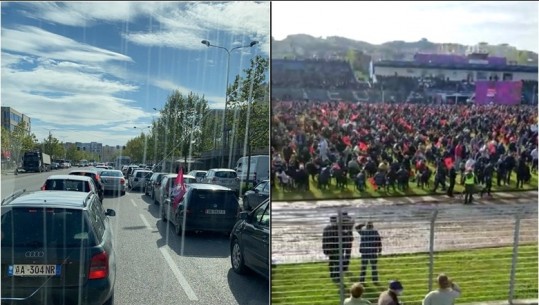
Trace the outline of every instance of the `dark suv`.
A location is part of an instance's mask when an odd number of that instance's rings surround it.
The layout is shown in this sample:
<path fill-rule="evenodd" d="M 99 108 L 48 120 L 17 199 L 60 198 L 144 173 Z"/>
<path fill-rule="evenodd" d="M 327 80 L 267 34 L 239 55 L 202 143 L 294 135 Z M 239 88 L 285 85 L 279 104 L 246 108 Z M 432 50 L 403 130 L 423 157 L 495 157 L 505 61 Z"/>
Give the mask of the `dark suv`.
<path fill-rule="evenodd" d="M 175 225 L 175 234 L 180 235 L 184 224 L 184 208 L 187 215 L 185 222 L 185 231 L 216 231 L 229 233 L 232 229 L 237 221 L 240 209 L 238 200 L 234 191 L 223 186 L 207 184 L 199 184 L 196 183 L 186 186 L 187 191 L 182 200 L 176 205 L 174 205 L 174 199 L 171 195 L 165 199 L 161 211 L 162 221 L 169 221 Z"/>
<path fill-rule="evenodd" d="M 1 304 L 85 304 L 92 305 L 113 304 L 116 273 L 116 260 L 109 216 L 115 216 L 115 211 L 110 209 L 104 211 L 96 193 L 56 191 L 40 191 L 28 193 L 20 191 L 1 201 Z"/>

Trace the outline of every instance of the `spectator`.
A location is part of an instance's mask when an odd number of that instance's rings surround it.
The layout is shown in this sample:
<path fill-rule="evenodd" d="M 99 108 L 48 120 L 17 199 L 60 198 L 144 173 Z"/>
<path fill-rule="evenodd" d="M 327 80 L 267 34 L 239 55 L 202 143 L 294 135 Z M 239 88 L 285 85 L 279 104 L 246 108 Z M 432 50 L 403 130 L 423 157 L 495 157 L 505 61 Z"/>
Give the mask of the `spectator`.
<path fill-rule="evenodd" d="M 398 298 L 402 293 L 403 289 L 404 289 L 402 285 L 399 281 L 391 281 L 389 285 L 389 289 L 388 290 L 381 293 L 378 300 L 378 305 L 400 305 L 399 298 Z"/>
<path fill-rule="evenodd" d="M 437 279 L 439 288 L 437 290 L 429 292 L 425 297 L 421 305 L 453 305 L 456 298 L 460 297 L 461 293 L 460 287 L 455 283 L 450 280 L 445 274 L 440 274 Z"/>
<path fill-rule="evenodd" d="M 453 164 L 451 165 L 448 172 L 449 182 L 449 186 L 447 189 L 447 195 L 450 197 L 454 197 L 454 195 L 453 193 L 456 180 L 456 176 L 457 174 Z"/>
<path fill-rule="evenodd" d="M 369 300 L 361 298 L 362 294 L 363 296 L 364 289 L 363 285 L 360 283 L 354 283 L 350 289 L 350 297 L 349 297 L 345 299 L 343 305 L 371 305 L 371 303 Z"/>
<path fill-rule="evenodd" d="M 475 176 L 472 170 L 468 170 L 466 174 L 465 175 L 465 182 L 464 180 L 465 188 L 465 193 L 464 204 L 472 204 L 473 202 L 473 194 L 475 186 Z"/>
<path fill-rule="evenodd" d="M 339 250 L 339 239 L 338 234 L 339 229 L 337 223 L 337 216 L 330 216 L 330 224 L 324 228 L 323 232 L 323 236 L 322 245 L 324 254 L 328 257 L 329 261 L 329 268 L 330 278 L 335 282 L 339 282 L 339 257 L 340 259 Z"/>
<path fill-rule="evenodd" d="M 382 251 L 382 245 L 381 238 L 378 231 L 374 229 L 372 222 L 368 222 L 365 229 L 362 228 L 366 225 L 364 224 L 360 224 L 356 226 L 356 230 L 360 236 L 360 247 L 359 251 L 361 255 L 361 263 L 360 282 L 364 283 L 366 274 L 367 268 L 370 263 L 372 271 L 372 281 L 376 283 L 379 281 L 377 267 L 378 258 Z"/>

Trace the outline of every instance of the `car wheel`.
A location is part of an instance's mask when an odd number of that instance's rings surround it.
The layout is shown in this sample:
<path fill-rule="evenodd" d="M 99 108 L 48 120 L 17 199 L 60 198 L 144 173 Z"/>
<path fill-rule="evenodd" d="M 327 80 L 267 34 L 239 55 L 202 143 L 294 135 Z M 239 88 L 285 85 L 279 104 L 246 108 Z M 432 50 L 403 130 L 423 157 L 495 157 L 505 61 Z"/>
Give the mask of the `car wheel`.
<path fill-rule="evenodd" d="M 166 214 L 165 209 L 163 206 L 161 209 L 161 219 L 163 222 L 167 222 Z"/>
<path fill-rule="evenodd" d="M 175 231 L 176 235 L 180 236 L 182 233 L 182 227 L 180 223 L 181 223 L 181 220 L 179 214 L 176 215 L 176 220 Z"/>
<path fill-rule="evenodd" d="M 121 196 L 123 196 L 127 193 L 125 191 L 121 191 Z"/>
<path fill-rule="evenodd" d="M 241 274 L 245 273 L 246 269 L 244 262 L 243 255 L 241 248 L 237 239 L 238 238 L 234 238 L 231 248 L 231 264 L 233 269 L 235 273 Z"/>
<path fill-rule="evenodd" d="M 147 192 L 147 188 L 145 186 L 144 190 L 144 194 L 148 196 L 150 194 Z"/>
<path fill-rule="evenodd" d="M 114 303 L 114 291 L 113 291 L 110 297 L 103 305 L 113 305 Z"/>

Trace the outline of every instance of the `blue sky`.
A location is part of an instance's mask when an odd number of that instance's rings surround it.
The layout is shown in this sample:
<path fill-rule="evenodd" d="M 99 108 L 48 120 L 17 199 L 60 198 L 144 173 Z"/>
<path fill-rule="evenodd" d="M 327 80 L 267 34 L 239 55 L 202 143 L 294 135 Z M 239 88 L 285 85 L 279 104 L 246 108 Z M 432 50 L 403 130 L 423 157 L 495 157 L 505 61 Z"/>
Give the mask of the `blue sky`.
<path fill-rule="evenodd" d="M 257 55 L 269 56 L 269 2 L 204 2 L 200 3 L 158 2 L 80 2 L 76 3 L 34 2 L 29 3 L 1 2 L 1 106 L 10 106 L 32 118 L 32 131 L 41 141 L 50 132 L 62 141 L 99 142 L 110 145 L 122 144 L 140 133 L 133 126 L 148 126 L 157 114 L 152 108 L 162 108 L 172 90 L 177 89 L 184 93 L 193 92 L 205 96 L 212 108 L 223 108 L 226 83 L 226 51 L 202 45 L 201 40 L 209 40 L 212 44 L 230 48 L 248 44 L 255 39 L 259 45 L 234 51 L 231 56 L 230 79 L 248 67 L 250 59 Z"/>
<path fill-rule="evenodd" d="M 423 38 L 438 43 L 459 43 L 469 45 L 474 45 L 480 42 L 487 42 L 492 45 L 507 43 L 520 49 L 538 52 L 539 24 L 538 26 L 539 3 L 535 1 L 407 1 L 398 2 L 356 1 L 345 2 L 335 1 L 312 2 L 309 6 L 302 2 L 290 1 L 272 2 L 272 34 L 275 39 L 281 40 L 292 34 L 308 34 L 316 37 L 339 36 L 376 44 L 397 40 L 410 41 L 418 41 Z"/>

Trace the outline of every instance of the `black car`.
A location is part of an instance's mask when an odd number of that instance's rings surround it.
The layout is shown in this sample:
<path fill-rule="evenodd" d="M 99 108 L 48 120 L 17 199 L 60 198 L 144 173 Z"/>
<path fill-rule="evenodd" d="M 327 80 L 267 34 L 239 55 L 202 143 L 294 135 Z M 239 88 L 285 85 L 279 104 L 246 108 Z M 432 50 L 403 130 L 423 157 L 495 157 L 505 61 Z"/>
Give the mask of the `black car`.
<path fill-rule="evenodd" d="M 243 208 L 245 211 L 249 211 L 253 209 L 266 199 L 269 198 L 270 190 L 270 184 L 269 180 L 264 180 L 251 190 L 246 191 L 243 197 Z"/>
<path fill-rule="evenodd" d="M 234 191 L 223 186 L 207 184 L 193 183 L 186 186 L 186 192 L 179 204 L 175 205 L 173 196 L 169 196 L 165 199 L 161 211 L 161 217 L 163 221 L 169 220 L 175 227 L 176 234 L 181 235 L 182 228 L 185 224 L 185 231 L 206 231 L 223 232 L 230 233 L 236 222 L 240 209 L 238 200 Z M 184 222 L 184 209 L 187 216 Z"/>
<path fill-rule="evenodd" d="M 231 265 L 233 270 L 237 273 L 242 274 L 248 269 L 252 270 L 269 280 L 269 264 L 270 250 L 269 246 L 270 226 L 270 203 L 269 198 L 264 201 L 252 211 L 245 211 L 240 213 L 240 219 L 235 225 L 230 236 Z"/>
<path fill-rule="evenodd" d="M 1 249 L 1 304 L 77 304 L 92 305 L 113 304 L 116 273 L 116 261 L 112 230 L 108 216 L 115 216 L 115 210 L 104 210 L 95 193 L 56 191 L 40 191 L 29 193 L 20 191 L 2 201 L 1 212 L 1 232 L 2 236 Z"/>
<path fill-rule="evenodd" d="M 99 173 L 103 170 L 99 169 L 82 169 L 78 170 L 74 170 L 69 172 L 68 174 L 70 175 L 74 175 L 87 176 L 92 178 L 97 189 L 97 192 L 101 202 L 103 202 L 104 194 L 104 186 L 102 182 Z"/>

